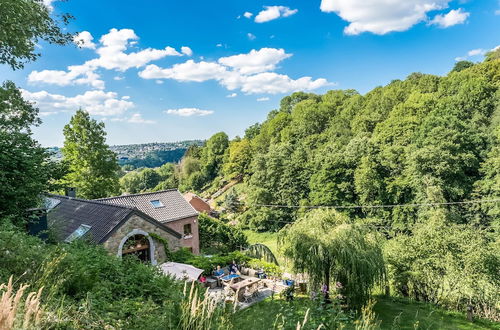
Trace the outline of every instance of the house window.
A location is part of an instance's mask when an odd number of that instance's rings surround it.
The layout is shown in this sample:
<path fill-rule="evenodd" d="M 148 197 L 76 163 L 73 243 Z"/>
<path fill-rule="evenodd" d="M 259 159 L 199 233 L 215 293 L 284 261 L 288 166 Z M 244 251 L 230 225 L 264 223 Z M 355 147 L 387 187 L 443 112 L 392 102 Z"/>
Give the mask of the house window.
<path fill-rule="evenodd" d="M 70 235 L 65 239 L 65 242 L 71 242 L 81 237 L 87 233 L 91 228 L 92 227 L 84 224 L 82 224 Z"/>
<path fill-rule="evenodd" d="M 191 224 L 185 224 L 183 228 L 184 228 L 184 238 L 191 238 L 192 236 L 192 229 Z"/>
<path fill-rule="evenodd" d="M 159 208 L 164 206 L 162 202 L 159 200 L 153 200 L 149 202 L 153 205 L 154 208 Z"/>

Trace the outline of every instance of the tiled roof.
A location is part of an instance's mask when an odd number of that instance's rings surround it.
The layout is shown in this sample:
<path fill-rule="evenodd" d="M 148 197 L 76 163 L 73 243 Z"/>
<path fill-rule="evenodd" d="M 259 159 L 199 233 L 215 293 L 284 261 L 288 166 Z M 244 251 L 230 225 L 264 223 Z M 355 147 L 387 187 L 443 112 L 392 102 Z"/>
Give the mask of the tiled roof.
<path fill-rule="evenodd" d="M 100 199 L 98 201 L 106 203 L 130 207 L 134 207 L 158 221 L 164 223 L 186 218 L 188 217 L 197 216 L 197 211 L 184 198 L 180 192 L 176 189 L 171 189 L 162 191 L 149 193 L 134 194 Z M 163 206 L 157 207 L 153 207 L 152 201 L 160 201 Z"/>
<path fill-rule="evenodd" d="M 57 205 L 48 211 L 47 218 L 49 227 L 55 234 L 59 240 L 63 241 L 69 237 L 72 233 L 82 225 L 86 225 L 92 227 L 83 237 L 95 243 L 103 243 L 114 230 L 133 214 L 137 214 L 146 220 L 151 222 L 180 239 L 180 234 L 173 230 L 164 226 L 160 223 L 132 207 L 111 204 L 93 200 L 87 200 L 56 195 L 49 195 L 50 199 L 54 199 L 60 201 Z"/>
<path fill-rule="evenodd" d="M 80 199 L 56 195 L 49 195 L 51 199 L 59 200 L 60 202 L 55 207 L 48 211 L 47 218 L 49 228 L 53 231 L 59 240 L 63 241 L 82 225 L 90 226 L 92 228 L 82 237 L 84 237 L 95 243 L 99 243 L 119 224 L 135 211 L 133 208 L 111 205 L 99 202 Z"/>

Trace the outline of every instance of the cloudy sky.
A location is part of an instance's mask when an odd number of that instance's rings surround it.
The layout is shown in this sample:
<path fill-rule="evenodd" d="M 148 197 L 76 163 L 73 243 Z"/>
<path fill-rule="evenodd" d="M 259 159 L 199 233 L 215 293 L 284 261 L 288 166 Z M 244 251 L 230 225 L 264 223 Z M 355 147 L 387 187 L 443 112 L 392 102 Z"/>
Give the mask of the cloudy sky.
<path fill-rule="evenodd" d="M 94 118 L 105 121 L 110 144 L 122 144 L 206 138 L 218 131 L 226 131 L 230 136 L 241 135 L 246 127 L 265 118 L 269 111 L 278 107 L 280 99 L 289 93 L 300 90 L 322 93 L 330 89 L 356 89 L 362 93 L 397 78 L 402 79 L 412 72 L 421 72 L 441 75 L 446 74 L 457 60 L 481 61 L 485 52 L 500 44 L 500 2 L 496 0 L 381 0 L 236 1 L 232 0 L 199 1 L 125 0 L 70 0 L 66 2 L 44 0 L 55 15 L 68 12 L 77 18 L 68 26 L 68 31 L 78 33 L 75 42 L 79 45 L 55 46 L 42 43 L 38 47 L 43 57 L 21 70 L 13 72 L 6 66 L 0 66 L 1 80 L 12 79 L 23 89 L 24 96 L 38 105 L 44 123 L 35 130 L 35 136 L 44 146 L 61 146 L 63 141 L 62 129 L 77 108 L 87 109 Z"/>

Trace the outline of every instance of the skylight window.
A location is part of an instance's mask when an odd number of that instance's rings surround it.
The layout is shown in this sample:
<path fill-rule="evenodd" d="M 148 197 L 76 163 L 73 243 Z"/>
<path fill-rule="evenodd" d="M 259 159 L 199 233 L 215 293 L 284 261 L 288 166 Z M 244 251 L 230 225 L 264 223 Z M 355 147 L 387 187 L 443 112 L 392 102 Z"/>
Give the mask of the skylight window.
<path fill-rule="evenodd" d="M 81 237 L 87 233 L 91 228 L 92 227 L 84 224 L 82 224 L 70 235 L 65 239 L 65 242 L 71 242 Z"/>
<path fill-rule="evenodd" d="M 47 210 L 50 210 L 57 206 L 61 201 L 58 199 L 50 197 L 46 197 L 44 201 L 44 205 Z"/>
<path fill-rule="evenodd" d="M 162 202 L 159 200 L 153 200 L 149 202 L 153 205 L 154 208 L 159 208 L 164 206 Z"/>

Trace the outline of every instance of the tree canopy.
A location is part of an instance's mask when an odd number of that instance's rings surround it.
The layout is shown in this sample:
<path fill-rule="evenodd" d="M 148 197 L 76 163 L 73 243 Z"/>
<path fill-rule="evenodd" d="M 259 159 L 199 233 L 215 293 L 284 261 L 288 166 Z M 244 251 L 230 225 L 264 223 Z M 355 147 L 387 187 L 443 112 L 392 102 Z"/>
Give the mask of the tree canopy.
<path fill-rule="evenodd" d="M 77 188 L 77 195 L 83 198 L 92 199 L 106 197 L 119 193 L 118 173 L 119 169 L 115 153 L 111 151 L 105 142 L 106 133 L 104 129 L 104 123 L 91 119 L 88 113 L 80 109 L 75 114 L 64 128 L 65 141 L 62 149 L 63 157 L 63 161 L 68 164 L 68 172 L 62 181 L 65 185 Z"/>
<path fill-rule="evenodd" d="M 22 69 L 26 62 L 34 61 L 40 54 L 35 51 L 37 43 L 41 40 L 54 44 L 64 45 L 72 42 L 73 35 L 64 31 L 60 24 L 66 25 L 72 17 L 69 15 L 62 15 L 58 21 L 52 17 L 49 9 L 42 0 L 2 0 L 0 3 L 0 63 L 7 64 L 13 69 Z"/>
<path fill-rule="evenodd" d="M 48 188 L 52 167 L 49 161 L 49 153 L 32 138 L 31 128 L 40 124 L 40 120 L 38 116 L 38 109 L 23 99 L 20 91 L 13 82 L 7 81 L 0 88 L 0 187 L 0 218 L 8 216 L 16 217 L 15 222 L 19 222 L 27 208 L 35 207 L 42 191 Z"/>
<path fill-rule="evenodd" d="M 385 269 L 381 246 L 375 236 L 360 225 L 352 223 L 347 217 L 335 211 L 314 210 L 305 215 L 294 224 L 284 228 L 280 233 L 279 244 L 285 256 L 291 260 L 294 270 L 308 275 L 312 286 L 317 288 L 322 284 L 326 285 L 328 292 L 332 282 L 339 282 L 345 290 L 341 291 L 346 295 L 348 304 L 352 306 L 361 306 L 366 303 L 375 284 L 382 283 L 384 279 Z"/>

